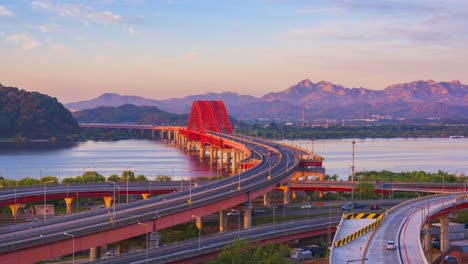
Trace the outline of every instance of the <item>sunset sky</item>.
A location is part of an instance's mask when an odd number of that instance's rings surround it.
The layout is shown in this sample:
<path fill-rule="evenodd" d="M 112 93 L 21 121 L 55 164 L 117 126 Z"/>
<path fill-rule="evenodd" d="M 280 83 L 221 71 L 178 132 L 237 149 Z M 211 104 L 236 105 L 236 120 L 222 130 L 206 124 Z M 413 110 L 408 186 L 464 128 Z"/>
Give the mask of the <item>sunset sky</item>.
<path fill-rule="evenodd" d="M 291 0 L 160 0 L 0 0 L 0 83 L 54 96 L 64 103 L 93 98 L 105 92 L 142 96 L 155 99 L 163 99 L 203 93 L 229 91 L 257 96 L 280 91 L 306 78 L 314 82 L 325 80 L 348 87 L 363 87 L 373 89 L 382 89 L 391 84 L 430 79 L 438 81 L 458 80 L 468 84 L 468 1 L 452 0 L 382 0 L 322 0 L 295 1 Z"/>

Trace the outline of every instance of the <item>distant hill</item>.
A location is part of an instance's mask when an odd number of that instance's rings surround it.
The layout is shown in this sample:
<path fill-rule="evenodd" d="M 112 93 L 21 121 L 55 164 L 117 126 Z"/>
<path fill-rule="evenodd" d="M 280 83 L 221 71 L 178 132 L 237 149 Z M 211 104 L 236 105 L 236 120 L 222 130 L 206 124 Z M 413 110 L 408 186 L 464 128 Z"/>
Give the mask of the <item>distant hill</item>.
<path fill-rule="evenodd" d="M 142 124 L 165 125 L 187 125 L 188 115 L 179 115 L 166 112 L 152 106 L 138 106 L 126 104 L 116 107 L 105 106 L 92 109 L 81 110 L 73 113 L 73 115 L 78 122 L 83 123 L 109 123 Z"/>
<path fill-rule="evenodd" d="M 364 88 L 348 88 L 325 81 L 314 83 L 306 79 L 280 92 L 268 93 L 261 97 L 257 97 L 229 92 L 219 93 L 209 93 L 165 100 L 155 100 L 131 96 L 123 96 L 115 94 L 106 94 L 92 100 L 67 104 L 66 106 L 71 109 L 82 109 L 112 104 L 117 106 L 123 102 L 138 105 L 153 105 L 165 111 L 176 113 L 189 113 L 193 100 L 223 100 L 230 115 L 241 120 L 265 118 L 272 120 L 301 120 L 303 116 L 307 116 L 309 120 L 322 118 L 339 119 L 347 119 L 370 118 L 374 115 L 380 115 L 395 118 L 437 118 L 468 119 L 468 86 L 458 81 L 444 82 L 438 82 L 430 80 L 391 85 L 383 90 L 372 90 Z"/>
<path fill-rule="evenodd" d="M 46 138 L 70 135 L 80 131 L 78 124 L 69 111 L 55 98 L 36 92 L 29 92 L 13 87 L 6 87 L 0 84 L 0 137 L 10 138 L 20 134 L 30 138 Z"/>

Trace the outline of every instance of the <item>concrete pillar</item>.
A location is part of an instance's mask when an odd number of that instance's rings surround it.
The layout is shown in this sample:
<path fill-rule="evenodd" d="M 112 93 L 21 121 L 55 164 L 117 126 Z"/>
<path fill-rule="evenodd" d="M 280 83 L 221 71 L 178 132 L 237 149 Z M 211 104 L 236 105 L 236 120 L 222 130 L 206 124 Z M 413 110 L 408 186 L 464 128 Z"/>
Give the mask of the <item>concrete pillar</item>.
<path fill-rule="evenodd" d="M 156 231 L 149 233 L 149 248 L 157 248 L 159 247 L 160 237 L 159 233 Z"/>
<path fill-rule="evenodd" d="M 203 227 L 203 222 L 202 217 L 198 217 L 194 218 L 196 219 L 196 225 L 197 229 L 201 230 Z"/>
<path fill-rule="evenodd" d="M 231 151 L 233 152 L 232 168 L 233 173 L 236 173 L 237 171 L 237 170 L 238 154 L 236 150 Z"/>
<path fill-rule="evenodd" d="M 199 153 L 199 159 L 202 160 L 204 159 L 204 155 L 205 149 L 201 144 L 200 142 Z"/>
<path fill-rule="evenodd" d="M 283 190 L 283 202 L 284 204 L 288 204 L 290 201 L 290 191 L 289 186 L 285 185 L 283 185 L 281 189 Z"/>
<path fill-rule="evenodd" d="M 224 164 L 223 157 L 224 153 L 222 149 L 220 149 L 219 152 L 219 163 L 218 161 L 219 166 L 218 164 L 219 169 L 222 169 L 223 167 L 223 162 Z"/>
<path fill-rule="evenodd" d="M 430 251 L 432 246 L 431 245 L 431 239 L 432 241 L 431 234 L 431 225 L 432 224 L 428 223 L 424 225 L 423 230 L 425 231 L 424 238 L 424 248 L 426 252 L 428 252 Z"/>
<path fill-rule="evenodd" d="M 222 209 L 219 213 L 220 217 L 219 226 L 219 232 L 224 232 L 227 228 L 227 219 L 225 215 L 223 210 Z"/>
<path fill-rule="evenodd" d="M 112 199 L 112 196 L 105 196 L 103 197 L 105 204 L 106 208 L 110 208 L 112 201 L 113 197 Z"/>
<path fill-rule="evenodd" d="M 12 213 L 13 218 L 14 217 L 16 217 L 18 209 L 20 205 L 21 204 L 12 204 L 10 205 L 9 206 L 10 209 Z"/>
<path fill-rule="evenodd" d="M 64 199 L 66 203 L 67 213 L 67 214 L 71 214 L 72 212 L 72 207 L 73 197 L 67 197 L 65 198 Z"/>
<path fill-rule="evenodd" d="M 99 247 L 94 247 L 90 248 L 90 257 L 89 259 L 91 262 L 96 260 L 101 259 L 101 247 L 97 246 Z"/>
<path fill-rule="evenodd" d="M 122 240 L 117 243 L 118 245 L 118 253 L 119 255 L 124 254 L 129 252 L 129 245 L 128 240 Z"/>
<path fill-rule="evenodd" d="M 230 166 L 229 167 L 231 160 L 231 155 L 232 153 L 229 149 L 226 153 L 226 165 L 225 165 L 227 170 L 229 170 Z"/>
<path fill-rule="evenodd" d="M 212 163 L 213 165 L 213 156 L 214 156 L 213 152 L 213 148 L 211 145 L 209 148 L 209 161 L 210 167 Z"/>
<path fill-rule="evenodd" d="M 449 221 L 448 216 L 442 216 L 444 217 L 440 217 L 440 248 L 441 252 L 444 252 L 448 250 L 450 245 L 449 244 L 449 235 L 448 237 L 449 229 Z"/>
<path fill-rule="evenodd" d="M 243 214 L 244 222 L 243 220 L 244 225 L 244 229 L 250 229 L 251 227 L 251 214 L 250 209 L 249 207 L 245 207 L 244 209 L 243 207 Z"/>
<path fill-rule="evenodd" d="M 263 198 L 264 202 L 264 206 L 266 206 L 270 204 L 269 193 L 265 193 L 263 196 L 264 200 Z"/>

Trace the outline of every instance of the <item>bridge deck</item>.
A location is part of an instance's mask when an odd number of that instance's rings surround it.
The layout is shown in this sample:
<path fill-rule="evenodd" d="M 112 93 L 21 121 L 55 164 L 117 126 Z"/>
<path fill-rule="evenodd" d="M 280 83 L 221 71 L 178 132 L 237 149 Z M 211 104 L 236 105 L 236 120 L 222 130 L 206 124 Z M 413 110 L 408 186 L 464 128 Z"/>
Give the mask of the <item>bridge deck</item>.
<path fill-rule="evenodd" d="M 359 260 L 363 258 L 364 251 L 367 243 L 373 231 L 367 233 L 348 243 L 341 247 L 335 247 L 334 246 L 330 263 L 346 263 L 351 260 Z M 338 230 L 335 236 L 335 241 L 336 241 L 345 237 L 374 222 L 375 222 L 375 219 L 353 219 L 349 220 L 344 220 Z M 361 263 L 360 261 L 355 263 Z"/>

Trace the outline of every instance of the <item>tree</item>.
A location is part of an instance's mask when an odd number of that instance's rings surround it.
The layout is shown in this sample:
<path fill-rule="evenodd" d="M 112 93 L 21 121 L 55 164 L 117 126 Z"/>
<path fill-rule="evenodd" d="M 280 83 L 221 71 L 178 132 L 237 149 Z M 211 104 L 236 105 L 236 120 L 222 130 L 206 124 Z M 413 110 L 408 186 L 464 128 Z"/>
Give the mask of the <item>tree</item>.
<path fill-rule="evenodd" d="M 58 184 L 58 180 L 57 177 L 53 176 L 44 176 L 40 179 L 40 183 L 53 182 L 51 183 Z"/>
<path fill-rule="evenodd" d="M 119 182 L 120 181 L 120 177 L 116 174 L 114 174 L 110 176 L 107 178 L 107 181 L 115 182 Z"/>
<path fill-rule="evenodd" d="M 171 177 L 170 176 L 162 175 L 158 175 L 155 179 L 155 181 L 171 181 Z"/>
<path fill-rule="evenodd" d="M 359 191 L 361 199 L 362 198 L 368 199 L 374 197 L 374 186 L 372 183 L 363 181 L 356 186 L 357 191 L 358 189 Z"/>
<path fill-rule="evenodd" d="M 105 177 L 95 171 L 86 171 L 82 176 L 82 181 L 86 183 L 97 182 L 105 182 Z"/>
<path fill-rule="evenodd" d="M 121 181 L 125 181 L 123 182 L 130 181 L 135 181 L 135 175 L 133 171 L 131 170 L 126 170 L 122 172 L 122 174 Z"/>
<path fill-rule="evenodd" d="M 236 239 L 231 245 L 226 248 L 219 254 L 217 258 L 208 262 L 208 263 L 213 264 L 222 264 L 226 263 L 239 264 L 255 264 L 259 263 L 268 264 L 280 264 L 287 263 L 285 259 L 289 254 L 290 252 L 288 247 L 284 245 L 280 244 L 274 244 L 269 242 L 264 246 L 257 245 L 253 245 L 248 244 L 246 240 L 240 240 Z"/>
<path fill-rule="evenodd" d="M 149 180 L 146 178 L 146 176 L 139 174 L 141 175 L 136 176 L 135 180 L 140 182 L 147 181 Z"/>
<path fill-rule="evenodd" d="M 23 178 L 18 181 L 18 185 L 22 186 L 39 185 L 41 182 L 37 179 L 32 178 L 28 177 L 24 178 Z"/>

